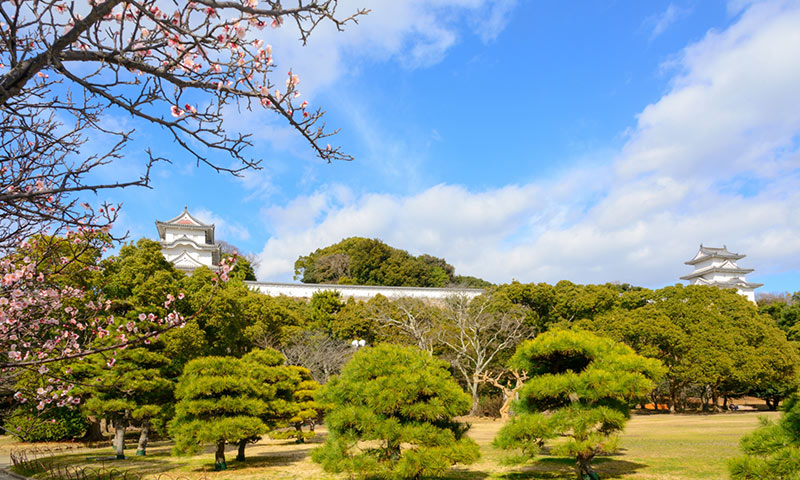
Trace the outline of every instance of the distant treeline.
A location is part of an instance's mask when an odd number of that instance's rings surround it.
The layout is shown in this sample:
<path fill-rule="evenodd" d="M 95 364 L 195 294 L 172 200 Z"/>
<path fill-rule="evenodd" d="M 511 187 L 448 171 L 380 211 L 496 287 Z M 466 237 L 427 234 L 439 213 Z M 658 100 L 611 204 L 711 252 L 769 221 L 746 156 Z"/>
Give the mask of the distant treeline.
<path fill-rule="evenodd" d="M 299 257 L 295 263 L 295 277 L 305 283 L 328 283 L 391 286 L 442 287 L 453 286 L 483 288 L 493 286 L 490 282 L 473 276 L 455 275 L 455 268 L 444 259 L 425 254 L 414 256 L 403 250 L 392 247 L 379 240 L 360 237 L 351 237 L 329 246 L 318 249 L 308 255 Z"/>

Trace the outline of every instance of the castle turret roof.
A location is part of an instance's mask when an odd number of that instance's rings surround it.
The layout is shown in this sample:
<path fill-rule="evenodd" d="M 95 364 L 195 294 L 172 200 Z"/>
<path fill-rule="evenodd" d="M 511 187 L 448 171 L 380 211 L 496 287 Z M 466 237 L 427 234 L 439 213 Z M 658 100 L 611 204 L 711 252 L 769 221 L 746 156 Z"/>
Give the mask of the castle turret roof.
<path fill-rule="evenodd" d="M 206 243 L 211 244 L 215 244 L 214 237 L 215 224 L 206 224 L 190 214 L 188 211 L 188 206 L 185 206 L 184 211 L 172 219 L 167 221 L 162 221 L 156 220 L 156 224 L 161 241 L 165 241 L 167 227 L 178 227 L 182 229 L 196 230 L 205 231 Z"/>
<path fill-rule="evenodd" d="M 745 255 L 729 252 L 724 244 L 722 248 L 712 247 L 706 247 L 700 244 L 700 249 L 694 258 L 684 263 L 688 265 L 694 265 L 711 258 L 718 258 L 734 260 L 738 260 L 745 257 Z"/>

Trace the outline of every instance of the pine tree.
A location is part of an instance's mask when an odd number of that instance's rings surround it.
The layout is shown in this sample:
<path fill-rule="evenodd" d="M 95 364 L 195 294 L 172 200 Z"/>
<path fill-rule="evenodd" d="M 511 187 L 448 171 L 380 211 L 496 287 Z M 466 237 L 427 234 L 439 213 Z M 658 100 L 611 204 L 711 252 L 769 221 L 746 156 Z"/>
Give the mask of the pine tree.
<path fill-rule="evenodd" d="M 133 348 L 119 351 L 113 359 L 102 369 L 97 377 L 99 387 L 86 402 L 85 409 L 90 414 L 108 419 L 113 425 L 115 432 L 113 444 L 117 459 L 124 459 L 124 443 L 125 429 L 137 423 L 142 429 L 136 455 L 145 455 L 149 432 L 152 420 L 163 414 L 165 405 L 172 400 L 173 382 L 163 376 L 164 368 L 170 364 L 169 359 L 162 354 L 142 348 Z"/>
<path fill-rule="evenodd" d="M 552 442 L 551 453 L 576 458 L 576 469 L 579 479 L 590 480 L 599 478 L 590 465 L 596 455 L 611 454 L 617 447 L 617 433 L 622 430 L 629 416 L 629 406 L 647 395 L 655 386 L 654 380 L 662 376 L 663 370 L 658 360 L 641 357 L 630 348 L 620 343 L 583 331 L 552 331 L 520 344 L 509 363 L 512 368 L 528 372 L 532 376 L 519 391 L 519 398 L 513 408 L 517 415 L 500 430 L 493 445 L 505 449 L 516 450 L 521 453 L 512 459 L 520 462 L 534 458 L 547 441 L 560 439 Z"/>
<path fill-rule="evenodd" d="M 340 376 L 333 378 L 322 388 L 318 400 L 333 407 L 324 420 L 329 432 L 325 445 L 312 451 L 312 458 L 330 472 L 346 471 L 359 476 L 390 479 L 445 475 L 454 463 L 473 463 L 479 456 L 477 443 L 465 436 L 468 426 L 455 421 L 453 417 L 467 413 L 470 406 L 470 397 L 461 390 L 448 371 L 448 364 L 416 348 L 385 344 L 372 348 L 361 349 L 346 365 Z"/>
<path fill-rule="evenodd" d="M 170 432 L 175 442 L 175 452 L 181 454 L 192 454 L 197 452 L 206 444 L 216 444 L 215 469 L 220 470 L 226 469 L 224 450 L 226 444 L 233 444 L 238 446 L 237 460 L 244 461 L 246 445 L 259 439 L 271 430 L 287 426 L 289 420 L 299 410 L 294 400 L 297 387 L 302 383 L 301 369 L 284 365 L 284 356 L 271 349 L 252 351 L 240 359 L 229 357 L 203 357 L 192 360 L 186 366 L 176 389 L 177 404 L 175 417 L 170 424 Z"/>
<path fill-rule="evenodd" d="M 741 440 L 740 445 L 746 455 L 729 460 L 729 471 L 733 480 L 800 480 L 800 398 L 795 394 L 785 402 L 783 416 L 776 422 L 761 418 L 762 426 Z"/>
<path fill-rule="evenodd" d="M 225 460 L 224 450 L 226 443 L 237 443 L 241 439 L 257 437 L 267 432 L 267 427 L 259 417 L 266 411 L 266 403 L 259 398 L 262 388 L 261 383 L 249 375 L 250 372 L 243 368 L 242 360 L 231 357 L 199 357 L 187 363 L 176 387 L 176 399 L 175 416 L 170 423 L 169 430 L 175 442 L 174 450 L 178 454 L 194 454 L 200 451 L 205 444 L 212 444 L 216 446 L 215 459 L 215 470 L 223 470 L 227 468 Z"/>
<path fill-rule="evenodd" d="M 315 436 L 315 427 L 317 419 L 324 409 L 323 405 L 315 399 L 321 385 L 313 379 L 310 372 L 307 368 L 298 366 L 290 366 L 291 369 L 295 369 L 299 375 L 300 381 L 294 388 L 291 407 L 291 416 L 287 421 L 290 428 L 270 433 L 271 438 L 281 439 L 295 438 L 297 443 L 302 443 Z M 303 429 L 308 426 L 308 430 Z"/>
<path fill-rule="evenodd" d="M 294 416 L 300 412 L 300 407 L 295 398 L 303 379 L 303 374 L 310 375 L 305 368 L 284 365 L 285 357 L 277 351 L 269 349 L 255 350 L 242 357 L 242 361 L 246 366 L 246 370 L 260 385 L 259 398 L 265 402 L 266 409 L 259 417 L 269 431 L 286 427 Z M 239 439 L 237 461 L 245 461 L 245 446 L 251 442 L 256 442 L 261 439 L 261 435 L 257 436 Z"/>

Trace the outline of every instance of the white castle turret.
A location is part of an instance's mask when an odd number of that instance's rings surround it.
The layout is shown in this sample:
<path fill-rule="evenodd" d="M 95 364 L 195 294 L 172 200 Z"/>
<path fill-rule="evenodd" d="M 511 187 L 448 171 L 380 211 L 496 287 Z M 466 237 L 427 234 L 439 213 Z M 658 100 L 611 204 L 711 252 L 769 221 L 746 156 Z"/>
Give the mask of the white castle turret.
<path fill-rule="evenodd" d="M 723 288 L 736 288 L 739 293 L 755 303 L 755 289 L 764 285 L 760 283 L 747 282 L 744 275 L 750 273 L 754 270 L 741 268 L 735 263 L 746 256 L 728 251 L 724 244 L 722 248 L 706 247 L 701 244 L 700 249 L 693 259 L 689 260 L 685 264 L 694 266 L 695 270 L 691 274 L 680 277 L 694 285 L 708 285 Z"/>
<path fill-rule="evenodd" d="M 218 269 L 221 253 L 220 246 L 215 243 L 214 238 L 215 226 L 203 223 L 188 213 L 186 206 L 184 211 L 176 217 L 165 222 L 155 221 L 158 230 L 163 256 L 170 262 L 174 264 L 177 269 L 190 273 L 200 266 L 206 266 L 214 270 Z"/>

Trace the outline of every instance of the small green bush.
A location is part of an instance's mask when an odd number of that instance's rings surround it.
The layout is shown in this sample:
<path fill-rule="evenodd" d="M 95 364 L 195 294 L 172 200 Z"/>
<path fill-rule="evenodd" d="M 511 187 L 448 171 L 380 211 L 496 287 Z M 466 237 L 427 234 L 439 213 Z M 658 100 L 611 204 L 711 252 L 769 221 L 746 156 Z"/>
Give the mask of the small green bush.
<path fill-rule="evenodd" d="M 22 442 L 39 442 L 68 440 L 83 437 L 88 427 L 88 422 L 78 409 L 72 409 L 64 407 L 54 409 L 38 414 L 25 407 L 18 407 L 9 418 L 6 427 L 7 431 Z"/>

